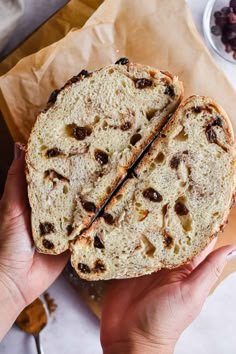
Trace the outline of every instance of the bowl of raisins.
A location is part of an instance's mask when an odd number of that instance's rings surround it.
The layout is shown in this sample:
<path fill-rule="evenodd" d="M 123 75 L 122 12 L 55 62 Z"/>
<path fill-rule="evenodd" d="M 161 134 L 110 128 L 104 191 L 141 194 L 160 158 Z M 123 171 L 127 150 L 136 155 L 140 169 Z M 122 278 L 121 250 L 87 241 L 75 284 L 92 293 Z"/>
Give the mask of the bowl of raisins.
<path fill-rule="evenodd" d="M 226 60 L 236 65 L 236 0 L 209 0 L 207 4 L 204 12 L 203 21 L 203 25 L 204 33 L 205 37 L 210 44 L 214 51 Z"/>

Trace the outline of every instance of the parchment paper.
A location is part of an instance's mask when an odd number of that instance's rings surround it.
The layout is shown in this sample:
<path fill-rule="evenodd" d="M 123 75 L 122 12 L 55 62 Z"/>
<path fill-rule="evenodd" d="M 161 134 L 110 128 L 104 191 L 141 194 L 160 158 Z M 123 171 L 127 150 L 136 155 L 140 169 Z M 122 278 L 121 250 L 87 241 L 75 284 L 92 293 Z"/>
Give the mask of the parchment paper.
<path fill-rule="evenodd" d="M 0 78 L 0 107 L 14 140 L 26 142 L 36 116 L 45 105 L 51 91 L 62 86 L 68 79 L 85 68 L 90 71 L 111 63 L 124 56 L 128 57 L 132 61 L 147 64 L 165 70 L 165 69 L 178 76 L 184 83 L 186 96 L 197 94 L 210 96 L 223 106 L 231 118 L 234 130 L 236 132 L 235 108 L 236 104 L 236 93 L 205 47 L 195 27 L 190 13 L 184 0 L 148 0 L 106 0 L 87 22 L 81 30 L 74 29 L 59 41 L 33 55 L 22 60 L 8 73 Z M 228 225 L 223 234 L 219 237 L 217 246 L 232 243 L 236 244 L 236 208 L 231 211 Z M 236 260 L 227 266 L 220 281 L 228 274 L 236 269 Z"/>

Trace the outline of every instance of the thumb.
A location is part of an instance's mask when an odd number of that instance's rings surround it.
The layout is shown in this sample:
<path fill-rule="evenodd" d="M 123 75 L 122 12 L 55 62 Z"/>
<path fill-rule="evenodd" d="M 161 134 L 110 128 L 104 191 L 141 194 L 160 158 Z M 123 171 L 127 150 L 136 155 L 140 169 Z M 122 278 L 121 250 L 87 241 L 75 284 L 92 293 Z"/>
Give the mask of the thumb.
<path fill-rule="evenodd" d="M 226 246 L 219 248 L 208 255 L 202 263 L 196 267 L 192 273 L 188 277 L 185 281 L 193 293 L 199 298 L 205 299 L 208 295 L 211 289 L 221 274 L 227 262 L 236 257 L 236 246 L 232 245 L 230 246 Z"/>
<path fill-rule="evenodd" d="M 8 215 L 13 218 L 18 216 L 23 213 L 28 206 L 27 196 L 26 189 L 26 182 L 24 170 L 25 166 L 25 155 L 24 151 L 20 149 L 20 145 L 17 143 L 15 143 L 14 150 L 14 159 L 9 169 L 5 185 L 3 196 L 1 202 L 1 206 Z"/>

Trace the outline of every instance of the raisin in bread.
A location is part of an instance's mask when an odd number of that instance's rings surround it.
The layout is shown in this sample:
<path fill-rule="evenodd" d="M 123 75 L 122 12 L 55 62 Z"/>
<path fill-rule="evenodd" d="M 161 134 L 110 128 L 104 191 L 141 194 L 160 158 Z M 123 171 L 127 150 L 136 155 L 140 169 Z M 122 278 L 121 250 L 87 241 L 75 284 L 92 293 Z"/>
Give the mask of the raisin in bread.
<path fill-rule="evenodd" d="M 88 280 L 135 277 L 150 273 L 160 269 L 176 267 L 187 262 L 200 252 L 223 227 L 226 222 L 235 188 L 235 153 L 233 139 L 233 132 L 228 118 L 221 108 L 213 101 L 205 97 L 192 96 L 183 103 L 169 122 L 136 169 L 133 177 L 128 179 L 106 207 L 104 215 L 96 220 L 90 228 L 71 245 L 72 255 L 72 264 L 80 276 Z"/>
<path fill-rule="evenodd" d="M 28 190 L 29 199 L 32 210 L 32 228 L 34 241 L 39 251 L 45 253 L 57 254 L 66 250 L 69 246 L 69 242 L 90 224 L 96 214 L 143 150 L 153 139 L 180 102 L 183 90 L 181 82 L 175 77 L 166 72 L 162 72 L 148 66 L 130 63 L 124 58 L 115 64 L 89 74 L 85 69 L 77 76 L 72 78 L 61 90 L 55 90 L 50 97 L 48 109 L 39 115 L 32 130 L 29 140 L 26 154 Z"/>

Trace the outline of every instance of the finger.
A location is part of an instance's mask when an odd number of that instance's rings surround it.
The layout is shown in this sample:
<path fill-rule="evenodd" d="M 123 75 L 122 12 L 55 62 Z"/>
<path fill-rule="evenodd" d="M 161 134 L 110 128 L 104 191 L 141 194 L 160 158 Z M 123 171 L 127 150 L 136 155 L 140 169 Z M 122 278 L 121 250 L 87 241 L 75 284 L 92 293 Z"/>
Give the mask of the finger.
<path fill-rule="evenodd" d="M 190 264 L 191 264 L 192 270 L 196 268 L 212 251 L 214 248 L 217 241 L 217 237 L 215 237 L 201 253 L 192 260 Z"/>
<path fill-rule="evenodd" d="M 197 256 L 193 258 L 193 260 L 189 263 L 183 265 L 177 268 L 168 271 L 166 275 L 165 280 L 168 279 L 168 281 L 172 282 L 176 282 L 181 281 L 188 277 L 192 272 L 210 253 L 214 247 L 217 240 L 215 237 L 212 242 Z"/>
<path fill-rule="evenodd" d="M 32 289 L 38 289 L 39 293 L 41 293 L 51 285 L 60 274 L 64 268 L 70 256 L 69 252 L 65 252 L 59 255 L 49 255 L 41 254 L 35 251 L 34 259 L 29 276 L 29 281 L 31 285 Z"/>
<path fill-rule="evenodd" d="M 227 262 L 231 259 L 236 256 L 236 252 L 231 253 L 236 250 L 236 246 L 230 245 L 232 246 L 225 246 L 218 249 L 209 254 L 206 258 L 184 281 L 193 294 L 202 299 L 205 299 L 208 294 L 215 283 L 218 279 L 222 272 Z"/>
<path fill-rule="evenodd" d="M 7 177 L 4 191 L 3 196 L 1 202 L 1 206 L 12 218 L 16 217 L 24 212 L 28 206 L 26 183 L 24 170 L 25 162 L 24 164 L 25 158 L 25 153 L 20 148 L 19 144 L 16 143 L 14 147 L 14 159 L 10 167 Z"/>

